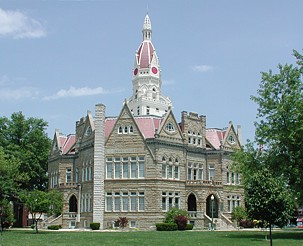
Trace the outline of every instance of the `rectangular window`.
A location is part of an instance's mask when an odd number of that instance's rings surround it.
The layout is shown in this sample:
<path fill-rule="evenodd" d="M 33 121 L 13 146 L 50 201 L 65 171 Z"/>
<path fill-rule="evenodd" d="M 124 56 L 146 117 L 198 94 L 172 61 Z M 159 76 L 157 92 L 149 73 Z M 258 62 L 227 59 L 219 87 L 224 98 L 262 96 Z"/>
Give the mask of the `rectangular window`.
<path fill-rule="evenodd" d="M 123 178 L 129 178 L 128 163 L 128 158 L 123 158 L 123 168 L 122 166 L 123 170 Z"/>
<path fill-rule="evenodd" d="M 229 200 L 227 201 L 228 205 L 228 212 L 231 212 L 231 200 Z"/>
<path fill-rule="evenodd" d="M 228 171 L 226 174 L 227 184 L 230 184 L 230 173 Z"/>
<path fill-rule="evenodd" d="M 209 168 L 209 180 L 214 180 L 215 176 L 215 169 L 214 165 L 210 165 Z"/>
<path fill-rule="evenodd" d="M 239 185 L 240 183 L 239 173 L 236 173 L 236 184 Z"/>
<path fill-rule="evenodd" d="M 139 192 L 138 202 L 139 204 L 139 209 L 137 210 L 141 211 L 144 211 L 145 206 L 144 197 L 144 192 Z"/>
<path fill-rule="evenodd" d="M 172 178 L 173 168 L 173 166 L 172 165 L 168 165 L 168 178 Z"/>
<path fill-rule="evenodd" d="M 235 182 L 234 177 L 234 173 L 231 173 L 231 183 L 234 184 Z"/>
<path fill-rule="evenodd" d="M 166 178 L 166 165 L 164 162 L 162 165 L 162 178 Z"/>
<path fill-rule="evenodd" d="M 130 228 L 136 228 L 136 221 L 130 221 L 130 225 L 129 223 Z"/>
<path fill-rule="evenodd" d="M 175 166 L 174 173 L 175 171 L 174 176 L 174 178 L 177 179 L 179 179 L 179 167 L 177 166 Z"/>
<path fill-rule="evenodd" d="M 198 179 L 201 180 L 203 180 L 203 167 L 200 163 L 199 168 Z"/>
<path fill-rule="evenodd" d="M 135 192 L 131 192 L 130 199 L 130 210 L 132 211 L 136 211 L 137 207 L 136 206 L 136 193 Z"/>
<path fill-rule="evenodd" d="M 162 197 L 162 210 L 165 211 L 167 210 L 167 206 L 166 202 L 167 204 L 166 200 L 166 196 Z"/>
<path fill-rule="evenodd" d="M 114 172 L 115 178 L 119 179 L 120 177 L 120 158 L 115 158 L 114 161 Z"/>
<path fill-rule="evenodd" d="M 175 197 L 175 201 L 174 206 L 177 208 L 181 207 L 180 206 L 179 202 L 180 204 L 180 198 L 179 197 Z"/>
<path fill-rule="evenodd" d="M 139 167 L 139 178 L 144 178 L 145 176 L 145 168 L 144 157 L 139 157 L 139 165 L 138 163 Z"/>
<path fill-rule="evenodd" d="M 189 179 L 187 180 L 192 180 L 192 179 L 191 175 L 192 177 L 191 172 L 192 170 L 189 166 L 188 170 L 188 174 L 187 172 L 188 176 L 187 178 Z"/>
<path fill-rule="evenodd" d="M 82 182 L 85 181 L 85 177 L 84 168 L 81 168 L 82 177 L 81 175 L 82 179 L 81 180 Z"/>
<path fill-rule="evenodd" d="M 198 170 L 197 169 L 193 169 L 193 180 L 197 180 L 197 172 Z"/>
<path fill-rule="evenodd" d="M 122 202 L 122 210 L 124 211 L 128 211 L 128 194 L 127 193 L 123 193 Z"/>
<path fill-rule="evenodd" d="M 111 179 L 112 177 L 112 158 L 107 158 L 106 163 L 106 177 L 107 179 Z"/>
<path fill-rule="evenodd" d="M 89 167 L 86 167 L 86 181 L 90 180 L 89 179 Z"/>
<path fill-rule="evenodd" d="M 66 183 L 68 183 L 72 181 L 71 170 L 71 168 L 66 168 Z"/>
<path fill-rule="evenodd" d="M 169 199 L 169 208 L 170 210 L 173 206 L 173 197 L 169 197 L 168 201 Z"/>
<path fill-rule="evenodd" d="M 115 193 L 114 202 L 114 210 L 116 211 L 120 211 L 120 193 Z"/>
<path fill-rule="evenodd" d="M 115 161 L 115 178 L 118 179 L 120 178 L 120 163 L 116 163 Z"/>
<path fill-rule="evenodd" d="M 137 178 L 137 170 L 136 165 L 137 167 L 136 158 L 137 157 L 131 157 L 131 165 L 130 163 L 131 167 L 131 178 Z"/>
<path fill-rule="evenodd" d="M 75 181 L 77 184 L 79 181 L 79 173 L 78 168 L 76 168 Z"/>

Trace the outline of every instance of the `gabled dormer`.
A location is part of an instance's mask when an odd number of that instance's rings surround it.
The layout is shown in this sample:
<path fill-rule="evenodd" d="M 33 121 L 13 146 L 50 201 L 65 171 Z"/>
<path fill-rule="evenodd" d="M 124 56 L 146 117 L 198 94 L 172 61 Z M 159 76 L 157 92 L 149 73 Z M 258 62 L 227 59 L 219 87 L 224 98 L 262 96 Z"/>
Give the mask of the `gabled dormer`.
<path fill-rule="evenodd" d="M 241 135 L 241 128 L 239 125 L 237 130 L 238 131 L 236 131 L 232 122 L 230 121 L 225 133 L 221 144 L 223 148 L 230 149 L 241 149 L 242 136 Z"/>
<path fill-rule="evenodd" d="M 228 127 L 222 129 L 216 128 L 210 128 L 206 129 L 206 133 L 207 143 L 209 143 L 209 145 L 210 149 L 214 148 L 217 150 L 223 149 L 232 151 L 241 148 L 242 136 L 241 132 L 241 128 L 239 125 L 237 131 L 235 129 L 231 121 L 230 120 Z"/>
<path fill-rule="evenodd" d="M 128 143 L 132 142 L 135 146 L 136 144 L 141 147 L 144 140 L 144 137 L 141 132 L 137 124 L 135 119 L 132 114 L 126 102 L 125 102 L 123 107 L 117 119 L 116 120 L 114 125 L 106 141 L 106 146 L 110 148 L 110 147 L 121 148 L 127 147 Z"/>
<path fill-rule="evenodd" d="M 157 132 L 156 137 L 162 140 L 165 140 L 173 142 L 183 143 L 184 141 L 183 135 L 179 126 L 171 109 L 170 108 L 168 112 L 165 116 L 161 122 L 160 126 Z"/>

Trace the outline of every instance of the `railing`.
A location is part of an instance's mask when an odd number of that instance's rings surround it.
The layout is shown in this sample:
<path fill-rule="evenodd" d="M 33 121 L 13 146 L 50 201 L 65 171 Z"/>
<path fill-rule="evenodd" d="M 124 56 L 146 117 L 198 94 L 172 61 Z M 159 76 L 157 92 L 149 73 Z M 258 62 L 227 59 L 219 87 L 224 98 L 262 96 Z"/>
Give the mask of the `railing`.
<path fill-rule="evenodd" d="M 188 216 L 191 218 L 197 218 L 197 211 L 188 211 Z"/>
<path fill-rule="evenodd" d="M 72 188 L 77 187 L 77 183 L 75 182 L 69 182 L 65 183 L 61 183 L 59 184 L 59 188 Z"/>
<path fill-rule="evenodd" d="M 63 218 L 68 219 L 76 218 L 77 216 L 77 212 L 66 212 L 63 214 Z"/>
<path fill-rule="evenodd" d="M 186 185 L 209 185 L 218 186 L 222 185 L 222 182 L 221 181 L 207 180 L 187 180 L 186 183 Z"/>
<path fill-rule="evenodd" d="M 221 219 L 222 217 L 225 222 L 228 228 L 228 226 L 234 227 L 234 226 L 233 222 L 222 213 L 221 214 Z"/>

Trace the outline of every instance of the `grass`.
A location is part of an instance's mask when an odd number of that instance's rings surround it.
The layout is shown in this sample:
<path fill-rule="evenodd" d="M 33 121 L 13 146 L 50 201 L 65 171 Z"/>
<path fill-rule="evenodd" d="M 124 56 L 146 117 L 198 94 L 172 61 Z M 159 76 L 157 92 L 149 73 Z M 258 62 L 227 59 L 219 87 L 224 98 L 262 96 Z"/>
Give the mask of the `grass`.
<path fill-rule="evenodd" d="M 251 245 L 255 246 L 262 245 L 269 245 L 269 240 L 265 240 L 265 237 L 268 232 L 260 231 L 230 231 L 226 232 L 222 231 L 178 231 L 170 232 L 148 231 L 139 231 L 125 232 L 115 231 L 111 232 L 91 231 L 73 231 L 69 232 L 63 231 L 41 231 L 37 234 L 31 230 L 14 230 L 4 231 L 0 237 L 0 246 L 8 246 L 12 245 L 17 246 L 29 245 L 33 246 L 38 245 L 93 245 L 152 245 L 163 246 L 178 245 L 182 246 L 189 245 L 209 245 L 240 246 Z M 303 245 L 303 230 L 281 230 L 273 232 L 273 246 L 282 246 Z"/>

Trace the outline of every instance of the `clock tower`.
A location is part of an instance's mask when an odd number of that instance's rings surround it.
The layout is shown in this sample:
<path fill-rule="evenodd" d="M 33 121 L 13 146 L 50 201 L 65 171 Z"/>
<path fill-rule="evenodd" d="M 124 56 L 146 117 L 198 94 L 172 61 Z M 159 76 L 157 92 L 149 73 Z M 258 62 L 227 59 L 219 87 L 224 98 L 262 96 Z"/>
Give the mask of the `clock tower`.
<path fill-rule="evenodd" d="M 142 33 L 143 35 L 143 39 L 135 56 L 135 60 L 133 70 L 133 76 L 132 80 L 133 90 L 133 94 L 128 100 L 128 106 L 133 114 L 133 115 L 137 116 L 142 115 L 150 115 L 163 116 L 167 112 L 169 108 L 172 108 L 172 103 L 170 99 L 161 95 L 161 72 L 158 58 L 154 47 L 151 41 L 152 33 L 150 18 L 147 14 L 144 21 Z"/>

